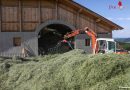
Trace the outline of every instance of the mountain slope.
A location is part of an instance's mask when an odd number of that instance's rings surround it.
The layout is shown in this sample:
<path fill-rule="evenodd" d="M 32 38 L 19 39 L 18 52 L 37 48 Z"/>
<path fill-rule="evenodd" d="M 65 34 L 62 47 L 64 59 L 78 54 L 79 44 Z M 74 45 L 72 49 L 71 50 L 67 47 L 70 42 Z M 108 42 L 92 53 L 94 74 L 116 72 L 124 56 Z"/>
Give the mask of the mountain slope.
<path fill-rule="evenodd" d="M 130 43 L 130 38 L 115 38 L 115 41 L 125 43 Z"/>

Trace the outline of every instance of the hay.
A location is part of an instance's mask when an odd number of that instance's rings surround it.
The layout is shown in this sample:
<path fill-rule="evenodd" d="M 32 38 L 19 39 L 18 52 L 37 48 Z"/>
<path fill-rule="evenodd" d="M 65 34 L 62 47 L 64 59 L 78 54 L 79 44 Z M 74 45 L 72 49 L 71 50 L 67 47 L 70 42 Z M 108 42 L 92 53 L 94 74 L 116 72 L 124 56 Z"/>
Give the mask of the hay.
<path fill-rule="evenodd" d="M 12 62 L 8 60 L 8 61 L 2 60 L 0 63 L 0 90 L 119 90 L 119 87 L 123 87 L 130 86 L 130 56 L 128 55 L 120 55 L 108 54 L 100 55 L 102 54 L 96 55 L 91 55 L 83 54 L 83 51 L 79 50 L 74 50 L 63 54 L 47 55 L 43 57 L 41 56 L 32 58 L 28 58 L 29 62 L 14 62 L 12 59 Z"/>

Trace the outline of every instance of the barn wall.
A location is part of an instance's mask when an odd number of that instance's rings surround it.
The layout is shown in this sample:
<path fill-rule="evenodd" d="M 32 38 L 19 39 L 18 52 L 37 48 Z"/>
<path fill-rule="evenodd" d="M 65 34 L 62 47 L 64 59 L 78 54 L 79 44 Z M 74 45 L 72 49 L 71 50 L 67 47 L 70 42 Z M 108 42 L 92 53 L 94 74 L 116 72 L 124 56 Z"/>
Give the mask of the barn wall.
<path fill-rule="evenodd" d="M 95 23 L 95 20 L 82 13 L 80 13 L 69 6 L 65 5 L 63 4 L 65 3 L 58 3 L 58 6 L 55 1 L 55 0 L 19 0 L 1 0 L 0 15 L 0 23 L 1 31 L 4 32 L 33 32 L 37 29 L 35 28 L 40 25 L 40 24 L 45 22 L 49 20 L 55 20 L 57 19 L 63 21 L 76 27 L 82 29 L 80 28 L 88 27 L 95 31 L 96 32 L 108 32 L 106 28 L 105 31 L 103 28 L 98 26 L 98 23 Z M 107 29 L 107 26 L 106 27 Z"/>
<path fill-rule="evenodd" d="M 82 13 L 81 13 L 77 10 L 76 10 L 69 6 L 71 5 L 64 4 L 64 2 L 55 2 L 55 0 L 0 0 L 0 53 L 10 53 L 14 54 L 15 53 L 20 54 L 22 46 L 20 47 L 13 47 L 12 44 L 12 38 L 18 36 L 20 36 L 23 40 L 23 42 L 28 42 L 28 44 L 31 48 L 33 53 L 34 52 L 36 56 L 38 53 L 38 39 L 36 33 L 35 35 L 37 29 L 36 28 L 42 24 L 43 24 L 49 21 L 58 20 L 66 23 L 71 25 L 72 26 L 77 28 L 78 29 L 83 29 L 84 27 L 88 27 L 98 33 L 100 32 L 105 33 L 112 33 L 109 31 L 112 31 L 108 27 L 100 25 L 97 23 L 96 23 L 94 19 Z M 79 41 L 80 39 L 83 44 L 83 38 L 77 39 L 76 42 L 81 42 Z M 90 50 L 90 47 L 83 47 L 83 49 Z M 80 47 L 84 45 L 77 45 L 76 48 L 82 48 Z M 104 34 L 102 35 L 99 36 L 101 37 L 107 37 L 107 36 L 108 35 L 104 36 Z M 112 37 L 112 34 L 108 36 L 108 37 Z"/>
<path fill-rule="evenodd" d="M 37 38 L 35 34 L 36 33 L 31 32 L 33 33 L 26 33 L 28 32 L 24 33 L 25 32 L 19 33 L 21 32 L 17 33 L 6 32 L 4 33 L 0 33 L 0 55 L 5 56 L 13 56 L 14 55 L 19 56 L 23 56 L 22 53 L 22 49 L 25 48 L 29 51 L 30 55 L 34 55 L 32 56 L 38 55 L 38 51 L 37 53 L 38 50 L 37 45 L 38 47 L 37 42 Z M 13 46 L 13 38 L 16 37 L 23 37 L 21 38 L 22 42 L 21 46 L 16 46 L 18 47 Z M 7 36 L 6 38 L 4 37 Z"/>
<path fill-rule="evenodd" d="M 97 27 L 97 32 L 98 38 L 112 38 L 112 32 L 110 28 L 108 27 L 106 27 L 100 24 L 98 24 Z"/>

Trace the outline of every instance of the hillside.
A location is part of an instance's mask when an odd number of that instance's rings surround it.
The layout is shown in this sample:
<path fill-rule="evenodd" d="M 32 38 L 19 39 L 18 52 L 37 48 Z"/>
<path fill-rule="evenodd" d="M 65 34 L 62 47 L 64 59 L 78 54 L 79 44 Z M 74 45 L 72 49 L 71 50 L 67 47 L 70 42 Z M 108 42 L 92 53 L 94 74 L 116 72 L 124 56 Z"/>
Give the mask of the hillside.
<path fill-rule="evenodd" d="M 115 40 L 117 43 L 118 47 L 120 47 L 126 50 L 130 51 L 130 38 L 115 38 Z"/>
<path fill-rule="evenodd" d="M 0 58 L 0 90 L 119 90 L 119 88 L 124 87 L 129 87 L 130 85 L 130 55 L 120 55 L 108 54 L 101 55 L 103 54 L 96 55 L 88 55 L 83 52 L 84 51 L 78 50 L 74 50 L 63 54 L 47 55 L 43 57 L 39 57 L 29 58 L 25 60 L 19 60 L 14 57 L 12 60 L 8 59 Z"/>
<path fill-rule="evenodd" d="M 122 43 L 130 43 L 130 38 L 115 38 L 115 41 Z"/>

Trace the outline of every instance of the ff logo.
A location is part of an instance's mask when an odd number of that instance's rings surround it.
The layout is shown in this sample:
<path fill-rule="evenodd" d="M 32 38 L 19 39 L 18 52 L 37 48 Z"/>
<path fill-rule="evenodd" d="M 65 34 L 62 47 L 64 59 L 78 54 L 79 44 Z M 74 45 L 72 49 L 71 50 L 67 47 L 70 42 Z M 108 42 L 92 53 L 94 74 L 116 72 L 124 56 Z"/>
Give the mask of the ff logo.
<path fill-rule="evenodd" d="M 118 6 L 116 5 L 109 5 L 109 9 L 123 9 L 124 8 L 123 5 L 122 0 L 118 0 Z"/>
<path fill-rule="evenodd" d="M 118 5 L 119 9 L 122 9 L 123 7 L 122 2 L 123 1 L 119 0 Z"/>

